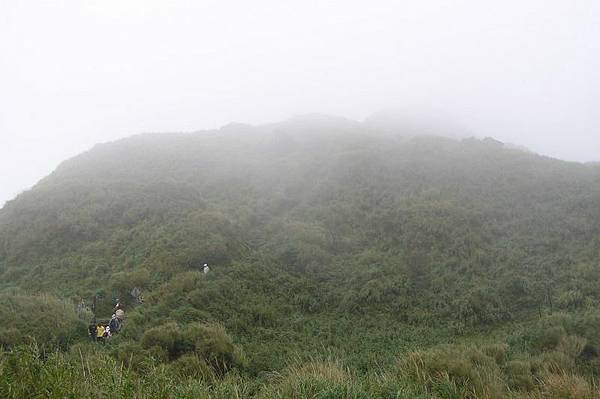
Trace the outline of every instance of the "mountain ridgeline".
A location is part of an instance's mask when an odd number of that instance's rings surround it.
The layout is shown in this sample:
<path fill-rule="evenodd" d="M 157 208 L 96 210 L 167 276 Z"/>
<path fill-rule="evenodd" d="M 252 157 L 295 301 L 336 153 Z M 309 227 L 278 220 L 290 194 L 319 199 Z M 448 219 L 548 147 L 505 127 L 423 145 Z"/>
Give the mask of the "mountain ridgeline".
<path fill-rule="evenodd" d="M 512 395 L 543 395 L 576 382 L 593 395 L 598 391 L 586 377 L 600 371 L 600 339 L 594 332 L 600 325 L 600 245 L 600 165 L 573 163 L 540 156 L 491 139 L 449 138 L 369 121 L 362 123 L 322 116 L 309 116 L 263 126 L 232 124 L 217 130 L 183 134 L 146 134 L 100 145 L 60 165 L 56 171 L 0 209 L 0 311 L 27 303 L 26 314 L 34 314 L 31 300 L 45 303 L 98 296 L 98 313 L 109 318 L 114 298 L 120 298 L 129 311 L 122 334 L 93 356 L 107 356 L 103 361 L 130 363 L 130 373 L 147 369 L 147 358 L 177 370 L 180 387 L 191 376 L 214 384 L 232 384 L 215 380 L 234 368 L 248 396 L 292 397 L 295 376 L 341 385 L 348 398 L 353 388 L 367 397 L 398 397 L 375 392 L 372 369 L 395 363 L 396 383 L 406 387 L 407 397 L 508 397 Z M 22 336 L 43 337 L 0 326 L 0 342 L 10 354 L 24 343 Z M 80 345 L 71 315 L 68 336 L 59 340 L 68 360 L 70 345 Z M 470 350 L 488 359 L 493 381 L 484 379 Z M 419 362 L 397 363 L 396 357 L 418 357 L 426 371 L 410 370 Z M 285 374 L 265 385 L 260 373 L 276 370 Z M 444 396 L 438 385 L 446 382 L 464 396 Z M 136 303 L 130 293 L 135 286 L 144 293 L 144 304 Z M 54 306 L 61 320 L 65 304 Z M 212 268 L 207 275 L 200 272 L 205 262 Z M 339 378 L 321 370 L 326 367 L 340 374 Z M 80 385 L 72 391 L 89 395 Z M 458 357 L 465 371 L 452 363 Z M 293 359 L 310 364 L 289 365 Z M 53 299 L 37 297 L 40 291 Z"/>

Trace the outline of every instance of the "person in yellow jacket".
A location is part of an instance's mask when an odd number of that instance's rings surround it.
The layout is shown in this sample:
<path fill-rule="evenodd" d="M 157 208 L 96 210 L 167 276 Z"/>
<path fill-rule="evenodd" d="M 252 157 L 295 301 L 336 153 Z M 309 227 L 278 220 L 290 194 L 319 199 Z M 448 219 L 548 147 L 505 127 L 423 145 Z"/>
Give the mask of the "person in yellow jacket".
<path fill-rule="evenodd" d="M 104 326 L 100 324 L 98 324 L 96 328 L 96 337 L 98 341 L 102 341 L 104 336 L 105 330 Z"/>

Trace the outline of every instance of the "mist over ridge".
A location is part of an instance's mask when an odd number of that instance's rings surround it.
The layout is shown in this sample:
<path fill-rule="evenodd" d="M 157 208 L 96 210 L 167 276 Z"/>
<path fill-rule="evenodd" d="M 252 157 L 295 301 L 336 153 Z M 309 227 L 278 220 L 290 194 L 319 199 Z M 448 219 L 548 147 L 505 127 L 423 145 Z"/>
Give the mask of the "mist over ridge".
<path fill-rule="evenodd" d="M 0 0 L 0 399 L 56 398 L 265 399 L 596 399 L 600 397 L 600 12 L 599 0 L 401 0 L 253 0 L 126 0 L 80 1 Z"/>
<path fill-rule="evenodd" d="M 211 377 L 211 384 L 255 391 L 250 397 L 281 399 L 281 384 L 293 393 L 305 387 L 313 393 L 352 378 L 357 397 L 388 398 L 372 380 L 382 366 L 391 371 L 387 385 L 401 384 L 411 397 L 424 396 L 428 388 L 411 369 L 416 357 L 433 385 L 444 383 L 436 370 L 452 369 L 456 363 L 468 374 L 486 373 L 474 380 L 452 376 L 452 385 L 475 391 L 483 399 L 490 385 L 505 399 L 517 388 L 528 399 L 537 399 L 556 378 L 556 359 L 576 377 L 585 392 L 600 392 L 587 378 L 589 370 L 596 370 L 600 341 L 595 333 L 600 318 L 592 316 L 600 300 L 598 257 L 600 249 L 600 169 L 597 165 L 563 161 L 517 149 L 491 137 L 449 138 L 437 133 L 438 123 L 380 115 L 361 122 L 320 114 L 308 114 L 265 125 L 229 124 L 219 129 L 186 133 L 147 133 L 100 144 L 64 162 L 52 173 L 0 209 L 0 314 L 11 328 L 0 327 L 1 357 L 24 353 L 29 336 L 50 347 L 59 346 L 61 363 L 81 362 L 81 355 L 107 362 L 130 362 L 132 368 L 104 366 L 101 373 L 124 373 L 135 381 L 137 391 L 150 392 L 145 380 L 158 378 L 155 365 L 176 374 L 163 386 L 208 390 L 203 374 Z M 127 312 L 121 331 L 113 337 L 90 342 L 85 323 L 111 323 L 115 302 Z M 326 377 L 339 367 L 327 360 L 311 360 L 324 352 L 354 369 L 357 376 Z M 256 375 L 284 370 L 287 380 L 256 383 Z M 11 371 L 0 361 L 0 392 L 10 392 L 5 384 Z M 291 350 L 306 356 L 298 370 L 289 365 Z M 60 385 L 78 393 L 87 387 L 79 379 Z M 49 318 L 61 321 L 49 335 L 45 327 Z M 515 367 L 527 384 L 512 379 Z M 93 316 L 84 308 L 88 300 L 94 303 Z M 55 367 L 51 357 L 38 367 Z M 49 377 L 34 383 L 44 390 Z M 19 355 L 11 361 L 22 362 L 29 358 Z"/>

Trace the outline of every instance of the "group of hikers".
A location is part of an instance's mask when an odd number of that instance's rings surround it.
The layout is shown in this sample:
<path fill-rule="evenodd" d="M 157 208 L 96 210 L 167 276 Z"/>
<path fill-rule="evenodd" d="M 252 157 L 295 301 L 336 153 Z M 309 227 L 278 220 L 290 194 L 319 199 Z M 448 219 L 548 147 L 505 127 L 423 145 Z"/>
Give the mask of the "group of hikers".
<path fill-rule="evenodd" d="M 114 334 L 118 333 L 120 329 L 120 322 L 116 315 L 117 314 L 113 314 L 108 324 L 97 323 L 95 327 L 95 331 L 90 331 L 90 335 L 98 341 L 103 341 L 109 338 Z M 90 326 L 93 327 L 93 324 Z"/>
<path fill-rule="evenodd" d="M 91 338 L 99 342 L 103 342 L 108 339 L 114 334 L 116 334 L 120 331 L 121 327 L 124 317 L 124 312 L 123 307 L 117 298 L 117 303 L 114 309 L 114 313 L 112 314 L 111 319 L 107 322 L 99 321 L 101 322 L 96 322 L 95 316 L 89 326 L 89 334 Z"/>
<path fill-rule="evenodd" d="M 77 306 L 77 310 L 80 314 L 91 310 L 94 315 L 89 325 L 89 330 L 88 332 L 91 339 L 99 342 L 103 342 L 108 339 L 113 335 L 119 333 L 125 316 L 122 304 L 118 298 L 115 300 L 116 304 L 110 320 L 98 321 L 96 319 L 96 304 L 97 298 L 95 295 L 92 300 L 91 309 L 87 305 L 82 297 Z M 138 287 L 134 287 L 131 291 L 130 294 L 135 303 L 142 304 L 144 303 L 142 292 Z M 209 273 L 210 269 L 207 263 L 202 263 L 201 270 L 203 274 Z"/>

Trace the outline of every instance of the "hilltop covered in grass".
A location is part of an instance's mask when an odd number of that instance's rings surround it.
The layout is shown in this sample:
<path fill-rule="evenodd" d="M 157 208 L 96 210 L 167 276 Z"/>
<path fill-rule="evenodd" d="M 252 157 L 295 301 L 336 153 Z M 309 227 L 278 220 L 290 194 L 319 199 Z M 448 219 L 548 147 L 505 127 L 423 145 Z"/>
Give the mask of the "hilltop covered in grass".
<path fill-rule="evenodd" d="M 264 126 L 229 125 L 219 130 L 184 134 L 148 134 L 100 145 L 62 164 L 56 171 L 0 210 L 0 284 L 9 296 L 43 292 L 72 301 L 97 295 L 99 316 L 110 316 L 113 297 L 122 299 L 129 315 L 122 334 L 92 356 L 110 356 L 101 361 L 122 362 L 135 374 L 152 363 L 176 374 L 173 384 L 187 385 L 178 368 L 197 364 L 183 373 L 214 383 L 233 372 L 254 396 L 264 389 L 245 385 L 264 383 L 287 398 L 293 388 L 277 387 L 292 378 L 330 378 L 342 384 L 356 384 L 357 394 L 336 394 L 330 397 L 377 397 L 365 386 L 374 378 L 398 378 L 421 389 L 403 396 L 436 394 L 440 382 L 466 397 L 501 397 L 517 392 L 540 396 L 553 384 L 576 384 L 585 392 L 595 392 L 588 377 L 597 372 L 596 308 L 600 299 L 600 167 L 566 162 L 518 150 L 492 139 L 451 139 L 372 122 L 362 123 L 322 116 L 309 116 Z M 135 286 L 143 291 L 145 302 L 140 306 L 129 293 Z M 13 335 L 4 347 L 27 351 Z M 412 371 L 406 356 L 429 371 Z M 71 364 L 67 352 L 49 360 Z M 448 354 L 448 362 L 429 364 L 442 353 Z M 494 355 L 487 346 L 495 344 L 504 355 Z M 199 269 L 208 262 L 212 271 L 204 276 Z M 0 296 L 1 305 L 14 300 Z M 263 381 L 275 371 L 280 377 Z"/>

